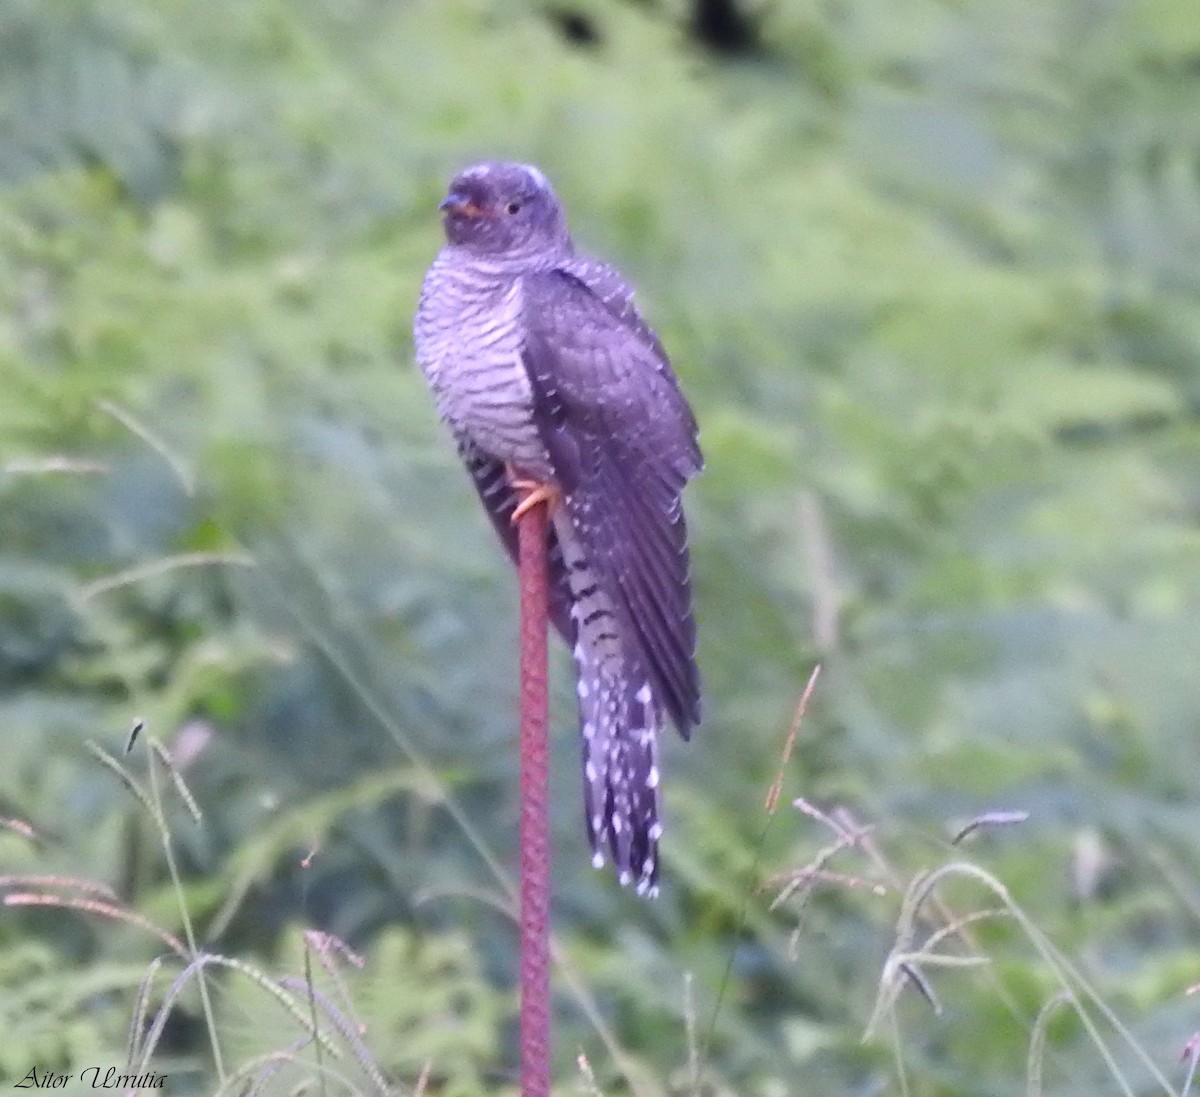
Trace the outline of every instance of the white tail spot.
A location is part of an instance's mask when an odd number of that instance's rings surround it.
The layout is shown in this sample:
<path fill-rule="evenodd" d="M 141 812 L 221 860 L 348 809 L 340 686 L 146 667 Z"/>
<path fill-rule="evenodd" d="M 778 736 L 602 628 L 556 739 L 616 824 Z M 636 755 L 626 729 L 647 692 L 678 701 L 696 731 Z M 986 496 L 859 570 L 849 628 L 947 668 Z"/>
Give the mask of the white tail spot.
<path fill-rule="evenodd" d="M 655 789 L 659 785 L 660 775 L 657 765 L 652 765 L 648 773 L 646 780 L 646 787 L 649 789 Z"/>

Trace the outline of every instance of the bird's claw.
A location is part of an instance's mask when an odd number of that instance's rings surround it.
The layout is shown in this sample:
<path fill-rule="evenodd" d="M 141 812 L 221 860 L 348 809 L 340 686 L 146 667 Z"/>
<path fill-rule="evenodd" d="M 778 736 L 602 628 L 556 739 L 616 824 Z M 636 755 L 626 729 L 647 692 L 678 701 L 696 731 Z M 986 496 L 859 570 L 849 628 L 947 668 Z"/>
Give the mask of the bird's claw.
<path fill-rule="evenodd" d="M 551 482 L 542 482 L 526 478 L 519 475 L 510 475 L 510 485 L 514 490 L 525 493 L 518 503 L 512 514 L 510 521 L 515 524 L 534 507 L 542 503 L 546 503 L 548 515 L 552 515 L 561 502 L 562 494 L 557 485 Z"/>

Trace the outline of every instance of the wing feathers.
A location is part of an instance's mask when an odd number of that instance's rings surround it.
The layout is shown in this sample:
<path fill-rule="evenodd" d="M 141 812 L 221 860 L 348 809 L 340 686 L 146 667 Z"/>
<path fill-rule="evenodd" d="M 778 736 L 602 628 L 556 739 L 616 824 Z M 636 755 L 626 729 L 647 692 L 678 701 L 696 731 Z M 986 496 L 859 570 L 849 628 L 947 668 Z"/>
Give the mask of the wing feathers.
<path fill-rule="evenodd" d="M 651 528 L 642 521 L 635 526 L 630 522 L 630 528 L 617 541 L 619 557 L 613 560 L 614 568 L 635 629 L 640 636 L 656 691 L 676 724 L 682 732 L 698 721 L 698 685 L 694 661 L 695 631 L 686 598 L 687 588 L 678 570 L 668 574 L 656 558 L 663 547 L 663 527 Z M 627 496 L 626 516 L 636 519 L 638 503 Z M 629 545 L 634 551 L 619 551 L 622 543 Z"/>
<path fill-rule="evenodd" d="M 686 739 L 699 718 L 699 679 L 694 657 L 696 634 L 691 609 L 689 558 L 679 492 L 701 463 L 694 421 L 656 339 L 646 338 L 647 327 L 626 321 L 637 313 L 628 302 L 615 311 L 576 277 L 560 272 L 543 272 L 523 279 L 526 337 L 524 360 L 532 387 L 534 419 L 569 508 L 573 526 L 619 618 L 625 643 L 650 680 L 654 692 Z"/>

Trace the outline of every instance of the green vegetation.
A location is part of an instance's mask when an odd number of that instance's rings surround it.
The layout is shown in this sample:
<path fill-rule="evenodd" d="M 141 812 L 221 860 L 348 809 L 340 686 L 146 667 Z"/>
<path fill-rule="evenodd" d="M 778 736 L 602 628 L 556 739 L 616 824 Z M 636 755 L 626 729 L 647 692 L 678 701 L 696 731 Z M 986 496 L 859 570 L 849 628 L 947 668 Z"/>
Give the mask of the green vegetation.
<path fill-rule="evenodd" d="M 708 713 L 692 745 L 667 745 L 665 887 L 644 903 L 590 868 L 584 847 L 571 689 L 560 672 L 555 703 L 557 1075 L 561 1092 L 932 1097 L 1186 1093 L 1200 928 L 1200 46 L 1196 0 L 788 0 L 756 5 L 733 50 L 705 41 L 684 0 L 530 5 L 500 0 L 57 0 L 9 0 L 0 9 L 0 810 L 0 1080 L 141 1062 L 179 1094 L 329 1092 L 512 1093 L 515 957 L 505 881 L 516 840 L 512 580 L 412 362 L 409 325 L 423 269 L 440 244 L 435 205 L 450 173 L 483 154 L 537 161 L 558 184 L 580 244 L 617 262 L 635 283 L 697 409 L 709 469 L 689 494 Z M 772 817 L 763 809 L 798 698 L 815 663 L 823 667 Z M 954 833 L 986 812 L 1021 812 L 1024 824 L 985 822 L 954 847 Z M 147 727 L 130 756 L 120 754 L 135 718 Z M 151 765 L 152 737 L 175 761 Z"/>

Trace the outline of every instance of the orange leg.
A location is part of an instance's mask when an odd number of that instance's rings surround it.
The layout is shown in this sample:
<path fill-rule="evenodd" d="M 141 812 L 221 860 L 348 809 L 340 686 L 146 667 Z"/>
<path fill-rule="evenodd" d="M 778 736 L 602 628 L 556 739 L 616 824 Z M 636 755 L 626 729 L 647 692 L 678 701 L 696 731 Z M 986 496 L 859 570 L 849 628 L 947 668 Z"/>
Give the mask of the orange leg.
<path fill-rule="evenodd" d="M 557 484 L 550 482 L 542 482 L 525 477 L 509 465 L 508 469 L 510 486 L 517 491 L 525 493 L 518 503 L 511 518 L 512 523 L 516 524 L 530 509 L 541 503 L 546 503 L 548 516 L 552 516 L 557 507 L 561 504 L 562 494 Z"/>

